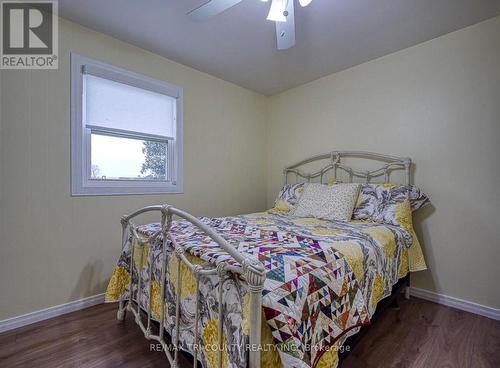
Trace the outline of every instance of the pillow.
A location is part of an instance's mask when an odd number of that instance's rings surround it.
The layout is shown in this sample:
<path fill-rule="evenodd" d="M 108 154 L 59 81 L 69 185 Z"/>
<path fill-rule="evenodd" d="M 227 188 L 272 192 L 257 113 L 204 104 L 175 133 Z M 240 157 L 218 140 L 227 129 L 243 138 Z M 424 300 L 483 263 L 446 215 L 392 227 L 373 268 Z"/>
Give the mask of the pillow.
<path fill-rule="evenodd" d="M 405 200 L 409 200 L 411 210 L 415 211 L 431 202 L 429 198 L 414 185 L 384 184 L 362 184 L 360 190 L 359 195 L 353 213 L 353 219 L 362 220 L 370 220 L 378 222 L 385 222 L 381 220 L 385 215 L 385 211 L 391 211 L 392 206 Z"/>
<path fill-rule="evenodd" d="M 412 213 L 430 203 L 430 200 L 426 194 L 422 192 L 419 188 L 414 185 L 406 185 L 409 190 L 409 196 L 411 207 Z M 382 183 L 374 183 L 370 184 L 361 184 L 360 196 L 363 191 L 363 186 L 368 185 L 381 185 L 387 188 L 391 187 L 404 186 L 400 184 Z M 337 180 L 336 177 L 328 180 L 326 184 L 329 185 L 337 184 L 342 182 Z"/>
<path fill-rule="evenodd" d="M 304 190 L 305 183 L 298 183 L 296 184 L 288 184 L 283 187 L 280 191 L 275 201 L 274 207 L 269 212 L 288 213 L 293 210 Z"/>
<path fill-rule="evenodd" d="M 385 184 L 362 184 L 356 204 L 353 211 L 352 218 L 356 220 L 368 220 L 390 224 L 394 224 L 393 218 L 396 205 L 408 200 L 411 210 L 415 211 L 430 202 L 428 197 L 413 185 Z"/>
<path fill-rule="evenodd" d="M 327 185 L 316 183 L 308 183 L 305 187 L 302 195 L 299 200 L 297 205 L 292 214 L 298 217 L 313 217 L 329 220 L 350 221 L 353 210 L 359 190 L 360 184 L 341 184 Z"/>

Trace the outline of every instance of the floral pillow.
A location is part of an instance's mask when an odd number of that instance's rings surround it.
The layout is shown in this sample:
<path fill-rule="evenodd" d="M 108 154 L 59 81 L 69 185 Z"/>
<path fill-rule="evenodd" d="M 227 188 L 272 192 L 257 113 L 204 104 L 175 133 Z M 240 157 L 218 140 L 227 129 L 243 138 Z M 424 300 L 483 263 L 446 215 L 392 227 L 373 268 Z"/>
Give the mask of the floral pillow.
<path fill-rule="evenodd" d="M 288 213 L 292 211 L 296 205 L 304 190 L 305 183 L 299 183 L 295 184 L 288 184 L 283 187 L 280 191 L 275 201 L 274 206 L 271 210 L 271 212 L 284 213 Z"/>
<path fill-rule="evenodd" d="M 416 187 L 412 185 L 384 184 L 362 184 L 358 198 L 353 213 L 353 219 L 362 220 L 370 220 L 378 222 L 383 222 L 393 224 L 395 221 L 387 221 L 394 216 L 395 205 L 408 200 L 412 212 L 430 203 L 429 198 Z"/>
<path fill-rule="evenodd" d="M 362 184 L 357 202 L 353 214 L 353 219 L 366 220 L 394 225 L 402 226 L 407 232 L 402 236 L 408 247 L 408 255 L 409 268 L 412 272 L 426 269 L 425 260 L 417 237 L 413 228 L 412 217 L 411 213 L 431 202 L 429 198 L 416 187 L 412 185 L 407 186 L 390 184 Z"/>
<path fill-rule="evenodd" d="M 428 196 L 424 193 L 417 187 L 413 185 L 408 185 L 409 194 L 409 198 L 412 212 L 413 212 L 429 204 L 430 200 Z"/>

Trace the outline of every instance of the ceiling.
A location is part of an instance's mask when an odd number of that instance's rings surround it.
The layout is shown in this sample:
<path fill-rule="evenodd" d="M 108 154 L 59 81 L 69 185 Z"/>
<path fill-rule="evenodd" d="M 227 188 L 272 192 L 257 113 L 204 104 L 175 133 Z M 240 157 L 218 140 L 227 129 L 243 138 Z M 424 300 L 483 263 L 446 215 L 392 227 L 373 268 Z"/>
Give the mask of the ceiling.
<path fill-rule="evenodd" d="M 256 0 L 246 0 L 221 14 L 201 23 L 191 21 L 185 14 L 208 0 L 59 0 L 59 11 L 61 16 L 173 60 L 263 94 L 272 95 L 321 77 L 411 46 L 495 16 L 500 14 L 500 0 L 315 0 L 305 9 L 296 4 L 296 46 L 288 50 L 278 51 L 276 47 L 275 23 L 266 20 L 269 4 Z"/>

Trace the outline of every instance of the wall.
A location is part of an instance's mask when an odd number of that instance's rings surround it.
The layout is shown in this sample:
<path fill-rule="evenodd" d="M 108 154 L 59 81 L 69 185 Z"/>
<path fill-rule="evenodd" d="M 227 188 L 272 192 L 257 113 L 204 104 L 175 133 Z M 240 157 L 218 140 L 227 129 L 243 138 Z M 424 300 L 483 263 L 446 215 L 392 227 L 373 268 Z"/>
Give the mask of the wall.
<path fill-rule="evenodd" d="M 120 250 L 120 216 L 143 206 L 167 202 L 198 215 L 226 215 L 264 210 L 266 202 L 265 124 L 267 103 L 265 97 L 67 21 L 61 20 L 59 71 L 1 71 L 1 112 L 0 169 L 1 194 L 0 217 L 0 279 L 2 294 L 0 301 L 0 320 L 6 318 L 103 292 Z M 184 195 L 161 195 L 98 197 L 70 197 L 70 93 L 69 60 L 71 51 L 184 87 Z"/>
<path fill-rule="evenodd" d="M 492 19 L 384 57 L 320 79 L 271 98 L 268 133 L 268 204 L 271 204 L 281 184 L 282 167 L 308 156 L 333 150 L 365 150 L 412 157 L 416 164 L 415 181 L 432 199 L 433 208 L 422 209 L 415 219 L 417 230 L 423 245 L 430 271 L 415 274 L 412 280 L 414 286 L 498 308 L 500 307 L 500 288 L 495 284 L 500 278 L 500 215 L 499 165 L 500 153 L 500 16 Z"/>

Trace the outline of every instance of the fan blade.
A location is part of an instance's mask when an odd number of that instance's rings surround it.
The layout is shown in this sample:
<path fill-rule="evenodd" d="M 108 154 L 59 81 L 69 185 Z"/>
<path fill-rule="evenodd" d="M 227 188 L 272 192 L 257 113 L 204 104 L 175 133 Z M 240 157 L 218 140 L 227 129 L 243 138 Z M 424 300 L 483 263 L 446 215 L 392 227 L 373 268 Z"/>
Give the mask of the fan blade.
<path fill-rule="evenodd" d="M 192 20 L 199 21 L 203 21 L 226 10 L 235 5 L 241 2 L 243 0 L 212 0 L 197 8 L 188 13 Z"/>
<path fill-rule="evenodd" d="M 296 42 L 295 37 L 295 30 L 294 7 L 294 1 L 288 1 L 288 4 L 286 10 L 288 14 L 286 18 L 286 22 L 276 22 L 277 46 L 278 50 L 283 50 L 288 49 L 295 45 Z"/>

